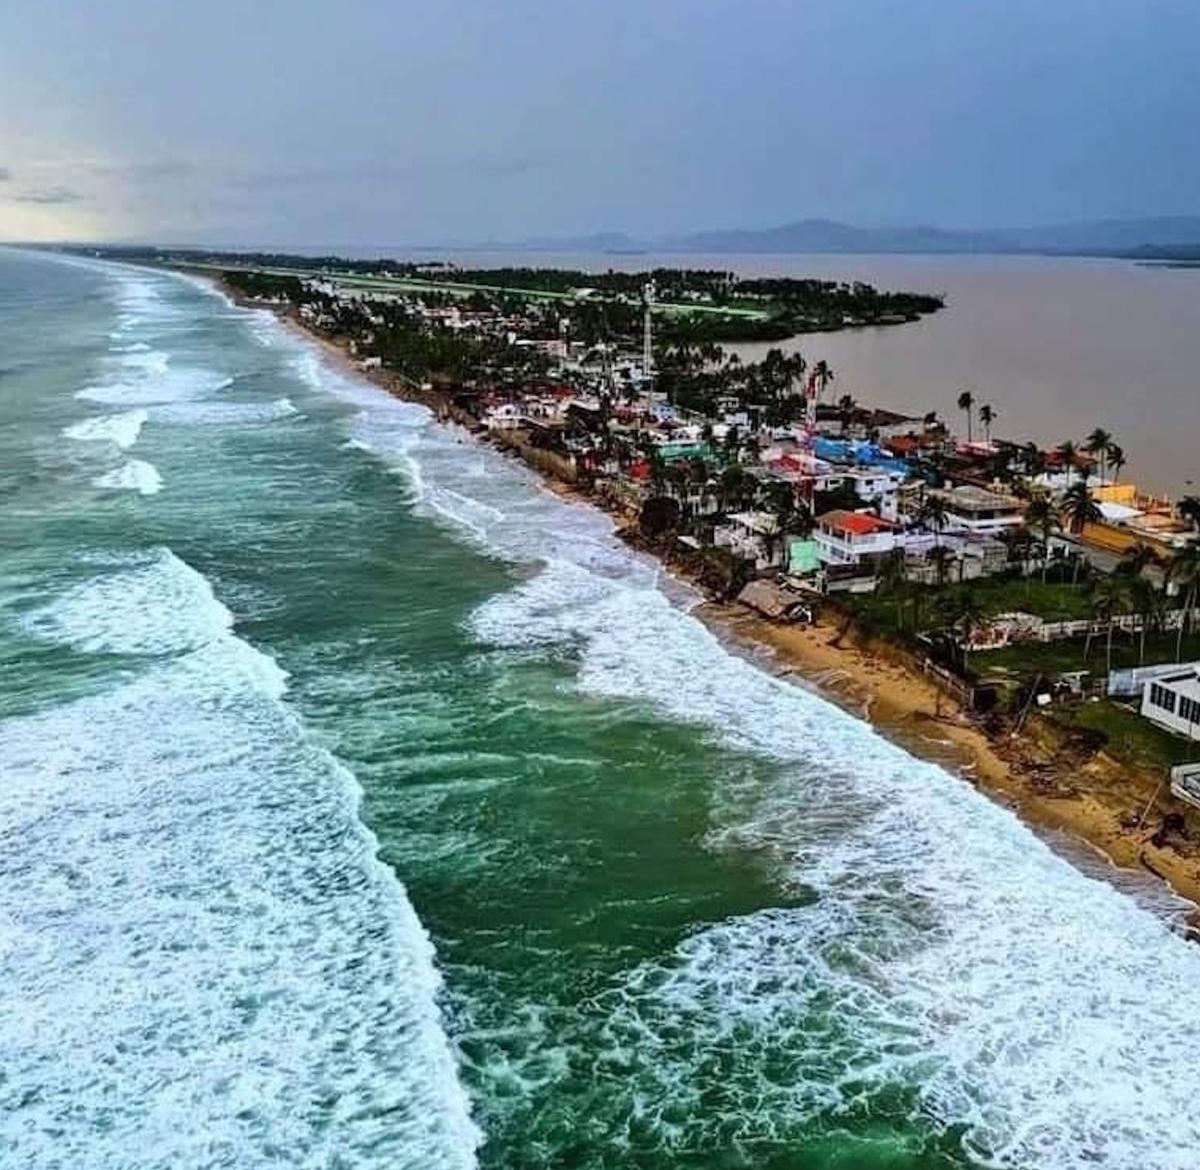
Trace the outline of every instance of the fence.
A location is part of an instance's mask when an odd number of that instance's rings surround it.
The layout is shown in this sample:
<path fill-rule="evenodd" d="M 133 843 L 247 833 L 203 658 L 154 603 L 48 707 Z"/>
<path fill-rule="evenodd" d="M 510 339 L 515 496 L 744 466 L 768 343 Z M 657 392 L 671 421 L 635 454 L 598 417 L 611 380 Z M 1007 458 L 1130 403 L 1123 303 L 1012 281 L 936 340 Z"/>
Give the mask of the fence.
<path fill-rule="evenodd" d="M 1108 619 L 1080 620 L 1041 624 L 1028 630 L 1033 640 L 1046 642 L 1097 635 L 1106 635 L 1110 624 Z M 1156 620 L 1149 620 L 1144 613 L 1116 615 L 1110 620 L 1113 628 L 1129 633 L 1139 633 L 1143 630 L 1177 631 L 1186 618 L 1182 609 L 1169 610 Z M 1193 631 L 1197 624 L 1197 611 L 1187 612 L 1187 632 Z"/>

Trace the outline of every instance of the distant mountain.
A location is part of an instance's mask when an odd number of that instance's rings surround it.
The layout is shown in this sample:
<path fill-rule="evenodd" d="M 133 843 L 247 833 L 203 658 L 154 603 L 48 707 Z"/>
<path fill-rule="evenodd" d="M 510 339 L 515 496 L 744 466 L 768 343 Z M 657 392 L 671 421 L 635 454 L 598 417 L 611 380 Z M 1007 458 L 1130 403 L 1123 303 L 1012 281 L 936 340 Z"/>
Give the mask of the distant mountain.
<path fill-rule="evenodd" d="M 768 229 L 706 231 L 664 240 L 663 244 L 677 250 L 707 252 L 779 253 L 798 252 L 843 253 L 993 251 L 1003 248 L 1003 241 L 998 234 L 949 231 L 930 226 L 864 228 L 824 219 L 808 219 Z"/>
<path fill-rule="evenodd" d="M 926 225 L 883 227 L 860 227 L 826 219 L 806 219 L 771 228 L 715 230 L 640 240 L 620 232 L 603 232 L 581 237 L 533 238 L 514 244 L 488 244 L 481 247 L 517 251 L 658 251 L 694 253 L 1018 253 L 1097 255 L 1147 255 L 1158 251 L 1194 251 L 1200 247 L 1200 216 L 1084 221 L 1036 227 L 976 230 L 955 230 Z"/>

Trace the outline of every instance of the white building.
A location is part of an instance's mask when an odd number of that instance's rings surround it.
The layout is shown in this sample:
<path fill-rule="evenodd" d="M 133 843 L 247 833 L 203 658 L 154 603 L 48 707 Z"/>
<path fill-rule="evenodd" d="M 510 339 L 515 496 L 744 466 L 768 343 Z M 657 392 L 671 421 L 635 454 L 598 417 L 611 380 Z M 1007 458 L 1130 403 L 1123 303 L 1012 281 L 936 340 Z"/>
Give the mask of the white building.
<path fill-rule="evenodd" d="M 1181 668 L 1180 672 L 1149 681 L 1143 692 L 1141 714 L 1166 730 L 1200 741 L 1200 677 L 1194 667 Z"/>
<path fill-rule="evenodd" d="M 816 521 L 816 527 L 813 534 L 821 561 L 828 565 L 860 565 L 867 559 L 884 556 L 897 547 L 903 547 L 903 535 L 893 525 L 870 514 L 837 510 L 823 514 Z"/>
<path fill-rule="evenodd" d="M 970 485 L 961 485 L 953 488 L 939 490 L 929 493 L 943 499 L 947 514 L 946 527 L 948 531 L 957 530 L 981 535 L 998 536 L 1006 531 L 1021 527 L 1024 523 L 1023 506 L 1019 499 L 989 491 Z"/>
<path fill-rule="evenodd" d="M 856 497 L 865 505 L 878 505 L 881 516 L 888 521 L 896 521 L 899 515 L 898 496 L 900 488 L 905 481 L 905 476 L 898 472 L 870 466 L 842 469 L 842 473 L 853 485 Z"/>
<path fill-rule="evenodd" d="M 492 408 L 486 414 L 484 420 L 485 426 L 490 430 L 515 430 L 527 425 L 528 419 L 521 407 L 513 403 L 505 403 Z"/>

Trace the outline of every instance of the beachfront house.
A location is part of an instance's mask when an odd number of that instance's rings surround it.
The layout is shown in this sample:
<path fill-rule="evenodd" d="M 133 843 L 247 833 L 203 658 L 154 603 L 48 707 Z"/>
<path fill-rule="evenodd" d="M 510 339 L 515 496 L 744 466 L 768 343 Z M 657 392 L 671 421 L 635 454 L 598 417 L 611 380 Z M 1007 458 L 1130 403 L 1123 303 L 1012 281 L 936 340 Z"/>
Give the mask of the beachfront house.
<path fill-rule="evenodd" d="M 1003 495 L 972 485 L 961 485 L 951 488 L 931 491 L 930 495 L 940 497 L 946 506 L 946 531 L 958 531 L 971 534 L 997 537 L 1024 524 L 1024 511 L 1022 501 L 1014 497 Z"/>
<path fill-rule="evenodd" d="M 813 538 L 816 542 L 819 559 L 827 566 L 859 566 L 885 555 L 903 544 L 903 536 L 894 525 L 869 513 L 845 511 L 840 509 L 825 513 L 817 518 Z"/>
<path fill-rule="evenodd" d="M 483 421 L 488 430 L 500 431 L 520 429 L 528 424 L 528 419 L 522 406 L 515 403 L 502 403 L 486 411 Z"/>
<path fill-rule="evenodd" d="M 1141 714 L 1160 727 L 1193 740 L 1200 740 L 1200 676 L 1194 666 L 1180 668 L 1177 673 L 1150 680 L 1143 690 Z"/>
<path fill-rule="evenodd" d="M 783 543 L 780 536 L 778 516 L 768 512 L 742 512 L 728 514 L 725 524 L 717 526 L 714 531 L 714 544 L 719 547 L 725 547 L 738 556 L 753 562 L 757 570 L 763 570 L 781 566 L 783 562 Z"/>

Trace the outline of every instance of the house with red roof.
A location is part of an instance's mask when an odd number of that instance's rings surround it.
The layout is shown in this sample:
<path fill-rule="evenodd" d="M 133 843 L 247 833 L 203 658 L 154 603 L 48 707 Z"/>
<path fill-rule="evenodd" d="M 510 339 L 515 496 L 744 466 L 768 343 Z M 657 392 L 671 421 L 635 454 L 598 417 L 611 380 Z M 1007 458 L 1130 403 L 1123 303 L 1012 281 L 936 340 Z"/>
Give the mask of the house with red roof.
<path fill-rule="evenodd" d="M 849 511 L 840 509 L 825 513 L 816 519 L 816 525 L 813 535 L 821 561 L 827 565 L 860 565 L 883 556 L 904 544 L 904 534 L 897 526 L 870 513 Z"/>

